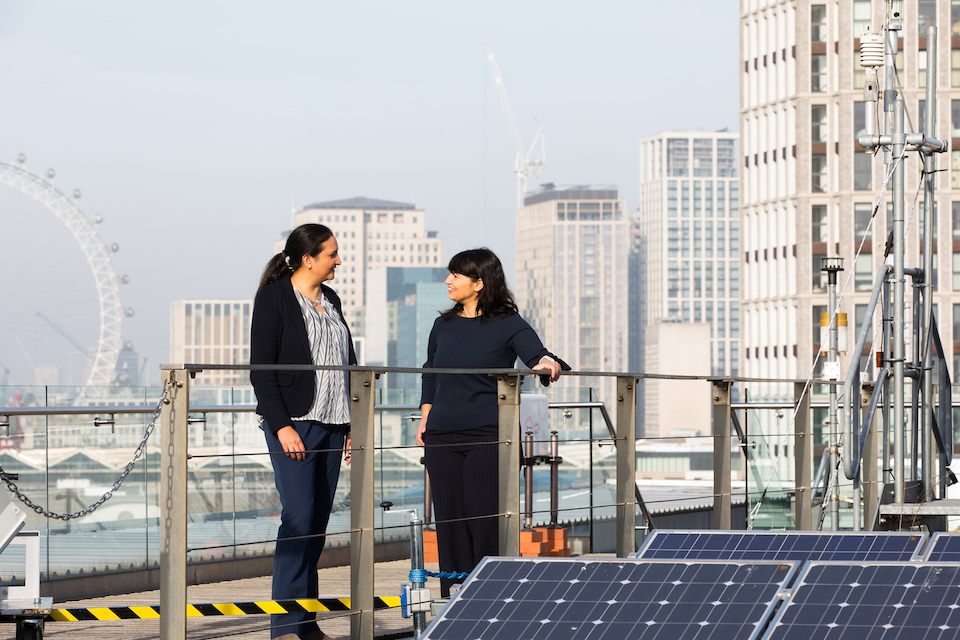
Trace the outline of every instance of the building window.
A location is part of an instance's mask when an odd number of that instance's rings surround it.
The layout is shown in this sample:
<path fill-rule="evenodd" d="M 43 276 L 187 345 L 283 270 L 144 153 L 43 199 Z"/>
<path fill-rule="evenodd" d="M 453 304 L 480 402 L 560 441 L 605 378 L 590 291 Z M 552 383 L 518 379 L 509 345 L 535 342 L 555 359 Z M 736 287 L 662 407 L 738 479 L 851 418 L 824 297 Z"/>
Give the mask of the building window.
<path fill-rule="evenodd" d="M 828 240 L 827 215 L 827 205 L 819 204 L 821 205 L 812 205 L 811 210 L 811 242 L 815 244 L 825 244 Z M 826 251 L 824 246 L 821 251 Z"/>
<path fill-rule="evenodd" d="M 811 191 L 815 193 L 823 193 L 827 185 L 827 167 L 826 154 L 813 154 L 811 157 Z"/>
<path fill-rule="evenodd" d="M 677 217 L 677 185 L 675 180 L 669 180 L 667 184 L 667 213 L 668 217 Z"/>
<path fill-rule="evenodd" d="M 827 66 L 827 58 L 826 54 L 813 54 L 811 57 L 811 92 L 818 93 L 827 91 L 827 80 L 826 76 Z"/>
<path fill-rule="evenodd" d="M 931 26 L 936 26 L 936 0 L 917 0 L 918 30 L 918 38 L 925 38 L 927 35 L 927 29 Z"/>
<path fill-rule="evenodd" d="M 855 222 L 854 236 L 855 250 L 860 249 L 860 245 L 863 240 L 864 243 L 862 250 L 867 251 L 871 251 L 872 229 L 871 225 L 872 211 L 872 205 L 869 203 L 854 203 L 854 224 Z"/>
<path fill-rule="evenodd" d="M 951 137 L 955 138 L 960 137 L 960 100 L 951 100 L 951 118 L 952 124 L 951 133 Z"/>
<path fill-rule="evenodd" d="M 960 342 L 960 304 L 953 304 L 953 340 L 955 346 Z"/>
<path fill-rule="evenodd" d="M 812 292 L 817 293 L 822 293 L 826 291 L 827 279 L 826 273 L 821 271 L 822 260 L 827 256 L 823 254 L 818 254 L 814 253 L 812 257 Z"/>
<path fill-rule="evenodd" d="M 738 141 L 729 139 L 717 139 L 717 177 L 737 177 L 736 142 Z"/>
<path fill-rule="evenodd" d="M 872 153 L 866 152 L 855 152 L 854 157 L 854 190 L 872 190 L 872 161 L 873 157 Z"/>
<path fill-rule="evenodd" d="M 951 87 L 960 87 L 960 49 L 951 49 Z"/>
<path fill-rule="evenodd" d="M 856 101 L 853 103 L 854 109 L 853 113 L 854 121 L 854 135 L 855 139 L 858 139 L 865 134 L 865 101 Z"/>
<path fill-rule="evenodd" d="M 677 221 L 669 221 L 667 231 L 668 232 L 667 237 L 668 257 L 678 257 L 679 253 L 679 233 Z"/>
<path fill-rule="evenodd" d="M 682 217 L 689 217 L 690 209 L 690 190 L 689 181 L 686 180 L 682 181 L 681 200 L 681 213 Z"/>
<path fill-rule="evenodd" d="M 960 189 L 960 150 L 951 150 L 951 188 L 956 189 Z"/>
<path fill-rule="evenodd" d="M 693 176 L 698 177 L 712 177 L 713 173 L 713 139 L 693 139 Z"/>
<path fill-rule="evenodd" d="M 827 107 L 826 105 L 815 104 L 811 106 L 811 143 L 825 143 L 827 140 L 827 129 L 826 125 Z"/>
<path fill-rule="evenodd" d="M 671 139 L 667 139 L 667 159 L 668 175 L 683 177 L 688 176 L 689 154 L 689 143 L 687 139 Z"/>
<path fill-rule="evenodd" d="M 856 257 L 855 268 L 855 291 L 871 291 L 873 286 L 873 278 L 872 257 L 872 253 L 862 253 Z"/>
<path fill-rule="evenodd" d="M 952 253 L 952 291 L 960 291 L 960 253 Z"/>
<path fill-rule="evenodd" d="M 871 4 L 871 0 L 854 0 L 853 5 L 853 37 L 859 39 L 863 34 L 867 28 L 871 27 L 872 23 Z M 858 56 L 853 57 L 858 58 Z"/>
<path fill-rule="evenodd" d="M 822 4 L 810 4 L 811 18 L 811 42 L 827 42 L 826 9 L 826 5 Z"/>

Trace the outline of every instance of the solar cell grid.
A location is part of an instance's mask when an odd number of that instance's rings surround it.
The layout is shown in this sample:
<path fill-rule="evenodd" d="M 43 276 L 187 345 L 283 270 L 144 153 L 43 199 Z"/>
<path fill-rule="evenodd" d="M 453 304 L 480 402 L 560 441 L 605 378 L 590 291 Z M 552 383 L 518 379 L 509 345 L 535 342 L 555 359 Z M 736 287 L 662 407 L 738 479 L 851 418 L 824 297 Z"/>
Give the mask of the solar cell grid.
<path fill-rule="evenodd" d="M 960 534 L 940 532 L 935 535 L 925 555 L 925 560 L 931 562 L 960 562 Z"/>
<path fill-rule="evenodd" d="M 681 532 L 658 530 L 650 536 L 634 557 L 672 559 L 764 560 L 907 561 L 911 561 L 927 534 L 906 533 L 852 532 L 763 532 L 717 531 Z M 960 557 L 960 542 L 957 546 Z"/>
<path fill-rule="evenodd" d="M 630 638 L 672 640 L 696 636 L 700 640 L 755 637 L 778 599 L 778 593 L 798 567 L 795 563 L 674 562 L 651 560 L 510 559 L 487 558 L 421 637 L 432 639 L 462 639 L 511 638 L 569 640 L 604 638 Z"/>
<path fill-rule="evenodd" d="M 824 637 L 835 639 L 864 639 L 881 638 L 885 640 L 931 638 L 957 638 L 960 633 L 960 563 L 845 563 L 810 563 L 798 579 L 787 602 L 778 612 L 765 640 L 797 640 Z"/>

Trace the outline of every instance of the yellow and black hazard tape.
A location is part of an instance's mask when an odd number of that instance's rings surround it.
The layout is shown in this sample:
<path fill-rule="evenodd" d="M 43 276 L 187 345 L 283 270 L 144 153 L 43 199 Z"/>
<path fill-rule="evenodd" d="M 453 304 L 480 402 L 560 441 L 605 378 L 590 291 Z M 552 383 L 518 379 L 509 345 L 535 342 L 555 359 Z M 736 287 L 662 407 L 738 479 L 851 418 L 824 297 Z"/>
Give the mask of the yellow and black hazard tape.
<path fill-rule="evenodd" d="M 350 598 L 336 598 L 332 599 L 305 599 L 253 602 L 202 604 L 187 604 L 187 617 L 275 614 L 307 612 L 348 612 L 350 608 Z M 46 620 L 67 622 L 88 621 L 110 621 L 136 619 L 160 619 L 160 607 L 156 605 L 144 606 L 85 608 L 54 609 L 46 616 Z M 377 597 L 373 600 L 375 610 L 401 607 L 401 597 Z"/>

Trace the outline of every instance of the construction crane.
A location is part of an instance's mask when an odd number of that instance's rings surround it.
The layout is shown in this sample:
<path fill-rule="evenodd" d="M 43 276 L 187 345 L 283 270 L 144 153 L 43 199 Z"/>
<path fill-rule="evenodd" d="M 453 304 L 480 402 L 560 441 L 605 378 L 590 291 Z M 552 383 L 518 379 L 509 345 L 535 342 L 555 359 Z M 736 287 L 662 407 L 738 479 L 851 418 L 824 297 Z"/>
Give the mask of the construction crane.
<path fill-rule="evenodd" d="M 545 163 L 544 134 L 543 126 L 539 127 L 536 135 L 528 148 L 523 145 L 499 68 L 493 53 L 485 46 L 485 50 L 500 100 L 514 144 L 516 153 L 514 169 L 517 181 L 517 208 L 522 208 L 527 188 L 528 177 L 532 177 L 539 182 L 541 175 L 541 171 Z"/>

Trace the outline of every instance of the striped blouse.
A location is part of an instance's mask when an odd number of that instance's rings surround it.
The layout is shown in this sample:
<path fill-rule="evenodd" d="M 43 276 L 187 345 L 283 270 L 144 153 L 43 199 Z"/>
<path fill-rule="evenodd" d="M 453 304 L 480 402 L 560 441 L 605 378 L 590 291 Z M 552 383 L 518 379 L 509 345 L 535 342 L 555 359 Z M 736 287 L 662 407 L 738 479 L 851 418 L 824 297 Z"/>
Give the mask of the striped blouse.
<path fill-rule="evenodd" d="M 307 332 L 314 364 L 319 365 L 345 365 L 349 363 L 348 333 L 343 319 L 329 300 L 320 293 L 324 313 L 320 313 L 309 300 L 294 288 L 301 309 Z M 350 423 L 350 409 L 347 389 L 349 373 L 345 371 L 317 370 L 316 375 L 316 384 L 313 404 L 308 413 L 293 420 L 310 420 L 333 425 L 345 425 Z"/>

